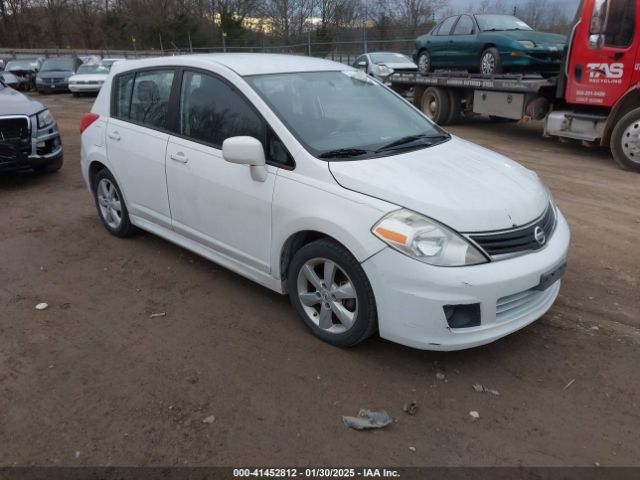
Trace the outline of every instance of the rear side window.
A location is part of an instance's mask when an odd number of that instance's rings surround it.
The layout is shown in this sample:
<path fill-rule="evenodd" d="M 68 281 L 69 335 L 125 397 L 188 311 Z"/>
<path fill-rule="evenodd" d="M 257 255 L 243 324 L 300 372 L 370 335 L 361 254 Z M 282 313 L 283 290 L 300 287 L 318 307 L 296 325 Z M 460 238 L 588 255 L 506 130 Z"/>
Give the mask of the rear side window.
<path fill-rule="evenodd" d="M 115 89 L 114 93 L 115 95 L 114 110 L 112 116 L 123 119 L 129 119 L 131 99 L 131 95 L 135 76 L 134 74 L 127 74 L 125 75 L 121 75 L 116 78 L 115 85 Z"/>
<path fill-rule="evenodd" d="M 449 35 L 454 24 L 458 17 L 454 16 L 455 17 L 450 17 L 444 20 L 441 25 L 439 29 L 437 30 L 436 35 L 443 36 Z"/>
<path fill-rule="evenodd" d="M 217 148 L 221 148 L 223 141 L 229 137 L 240 136 L 249 136 L 257 138 L 264 143 L 266 134 L 264 122 L 243 97 L 239 94 L 226 83 L 212 76 L 203 73 L 186 71 L 182 83 L 180 114 L 180 132 L 183 136 L 212 145 Z"/>
<path fill-rule="evenodd" d="M 165 71 L 142 71 L 137 73 L 135 78 L 131 100 L 129 119 L 134 122 L 147 126 L 163 129 L 167 129 L 167 116 L 172 85 L 174 74 L 173 70 Z"/>

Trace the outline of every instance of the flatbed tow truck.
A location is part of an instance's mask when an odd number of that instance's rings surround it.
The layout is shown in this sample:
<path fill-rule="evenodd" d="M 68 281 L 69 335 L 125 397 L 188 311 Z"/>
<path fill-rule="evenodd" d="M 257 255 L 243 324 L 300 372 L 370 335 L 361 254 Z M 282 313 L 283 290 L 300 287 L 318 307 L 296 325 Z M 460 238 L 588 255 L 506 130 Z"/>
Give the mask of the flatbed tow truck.
<path fill-rule="evenodd" d="M 625 169 L 640 172 L 640 0 L 583 0 L 578 11 L 564 56 L 562 71 L 552 77 L 533 73 L 513 73 L 487 76 L 459 71 L 437 71 L 423 75 L 418 73 L 395 73 L 386 80 L 394 90 L 411 98 L 415 106 L 440 125 L 454 124 L 466 115 L 481 114 L 496 119 L 527 120 L 544 120 L 544 136 L 577 140 L 589 146 L 599 145 L 610 148 L 617 163 Z"/>

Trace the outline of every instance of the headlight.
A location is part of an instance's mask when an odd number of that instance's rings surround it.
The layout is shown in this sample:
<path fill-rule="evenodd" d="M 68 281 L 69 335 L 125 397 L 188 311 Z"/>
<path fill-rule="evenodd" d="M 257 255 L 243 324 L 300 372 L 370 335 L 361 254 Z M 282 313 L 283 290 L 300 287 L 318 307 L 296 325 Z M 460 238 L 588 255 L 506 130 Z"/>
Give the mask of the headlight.
<path fill-rule="evenodd" d="M 535 48 L 536 44 L 532 41 L 522 40 L 517 42 L 525 48 L 530 49 L 531 49 Z"/>
<path fill-rule="evenodd" d="M 376 70 L 376 74 L 380 76 L 388 76 L 395 72 L 394 71 L 394 70 L 384 65 L 376 65 L 375 70 Z"/>
<path fill-rule="evenodd" d="M 401 209 L 385 216 L 373 227 L 372 233 L 393 248 L 413 258 L 428 264 L 449 267 L 481 264 L 488 261 L 483 254 L 464 238 L 454 231 L 443 225 L 415 212 L 405 209 Z"/>
<path fill-rule="evenodd" d="M 49 110 L 45 110 L 37 114 L 37 120 L 38 128 L 42 129 L 54 123 L 54 119 Z"/>

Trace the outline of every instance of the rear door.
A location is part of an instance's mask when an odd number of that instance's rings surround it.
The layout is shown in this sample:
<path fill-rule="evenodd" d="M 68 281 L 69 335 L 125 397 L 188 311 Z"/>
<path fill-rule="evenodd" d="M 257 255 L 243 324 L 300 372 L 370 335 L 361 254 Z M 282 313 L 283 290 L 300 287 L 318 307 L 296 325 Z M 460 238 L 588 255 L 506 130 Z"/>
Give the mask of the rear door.
<path fill-rule="evenodd" d="M 586 0 L 581 20 L 576 28 L 571 47 L 571 55 L 567 70 L 567 83 L 566 98 L 568 103 L 611 106 L 630 88 L 634 72 L 639 20 L 635 0 Z"/>
<path fill-rule="evenodd" d="M 257 138 L 265 144 L 269 131 L 265 122 L 248 101 L 233 85 L 213 74 L 195 70 L 183 70 L 180 91 L 179 124 L 176 134 L 170 137 L 166 154 L 167 184 L 171 207 L 173 228 L 178 233 L 233 260 L 265 273 L 270 272 L 271 226 L 271 206 L 277 168 L 269 164 L 267 178 L 264 182 L 252 179 L 249 166 L 228 163 L 222 157 L 222 143 L 227 138 L 235 136 L 249 136 Z M 265 154 L 269 159 L 269 149 Z"/>
<path fill-rule="evenodd" d="M 165 69 L 146 70 L 118 75 L 114 80 L 114 94 L 111 117 L 108 122 L 106 140 L 108 158 L 115 176 L 123 192 L 130 214 L 168 228 L 172 226 L 166 185 L 165 158 L 168 139 L 168 110 L 175 70 Z"/>

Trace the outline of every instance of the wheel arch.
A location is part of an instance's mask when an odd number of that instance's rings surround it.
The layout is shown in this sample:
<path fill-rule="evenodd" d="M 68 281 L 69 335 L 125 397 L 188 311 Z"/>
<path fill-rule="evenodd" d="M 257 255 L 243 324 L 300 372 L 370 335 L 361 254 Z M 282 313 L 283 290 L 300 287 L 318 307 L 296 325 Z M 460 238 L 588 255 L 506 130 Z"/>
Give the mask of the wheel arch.
<path fill-rule="evenodd" d="M 94 160 L 90 162 L 88 170 L 88 176 L 90 188 L 93 193 L 94 186 L 94 179 L 98 172 L 104 169 L 108 169 L 105 163 L 99 160 Z"/>
<path fill-rule="evenodd" d="M 619 99 L 610 112 L 605 127 L 603 136 L 600 142 L 602 146 L 609 146 L 610 144 L 612 133 L 618 121 L 625 115 L 636 108 L 640 105 L 640 85 L 637 84 L 627 91 L 623 97 Z"/>

